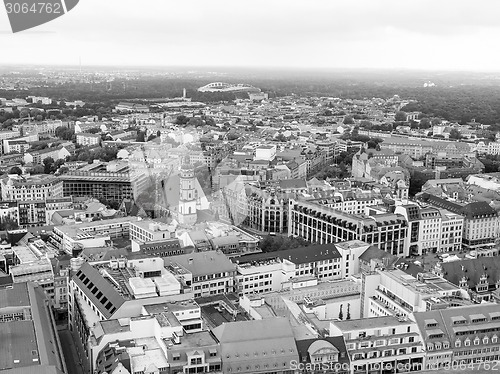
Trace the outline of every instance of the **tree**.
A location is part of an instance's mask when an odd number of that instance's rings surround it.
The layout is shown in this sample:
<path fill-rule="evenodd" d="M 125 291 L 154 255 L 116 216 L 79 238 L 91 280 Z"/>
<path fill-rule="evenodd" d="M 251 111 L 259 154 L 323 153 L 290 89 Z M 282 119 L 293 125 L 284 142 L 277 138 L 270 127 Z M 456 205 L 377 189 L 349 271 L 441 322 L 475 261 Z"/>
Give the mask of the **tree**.
<path fill-rule="evenodd" d="M 10 169 L 9 174 L 13 174 L 22 175 L 22 171 L 20 167 L 15 166 Z"/>
<path fill-rule="evenodd" d="M 137 133 L 136 142 L 145 142 L 145 133 L 141 131 L 140 131 Z"/>
<path fill-rule="evenodd" d="M 395 121 L 398 122 L 405 122 L 407 118 L 406 113 L 403 111 L 397 111 L 395 115 Z"/>
<path fill-rule="evenodd" d="M 43 160 L 44 169 L 44 173 L 46 174 L 50 174 L 53 170 L 54 160 L 52 157 L 48 157 Z"/>
<path fill-rule="evenodd" d="M 431 127 L 431 120 L 428 118 L 423 118 L 420 120 L 419 127 L 422 129 L 427 129 Z"/>
<path fill-rule="evenodd" d="M 40 165 L 35 165 L 29 172 L 34 175 L 37 174 L 43 174 L 45 170 L 44 166 Z"/>
<path fill-rule="evenodd" d="M 94 127 L 96 128 L 91 128 L 86 131 L 91 134 L 96 134 L 101 132 L 100 128 Z"/>
<path fill-rule="evenodd" d="M 351 319 L 350 310 L 350 303 L 348 303 L 347 306 L 347 313 L 346 320 L 350 320 Z"/>
<path fill-rule="evenodd" d="M 1 231 L 10 230 L 15 230 L 19 228 L 17 221 L 14 220 L 8 216 L 7 216 L 0 219 L 0 229 Z"/>
<path fill-rule="evenodd" d="M 343 122 L 344 124 L 348 125 L 353 124 L 355 123 L 353 117 L 351 116 L 345 116 Z"/>
<path fill-rule="evenodd" d="M 449 137 L 451 139 L 457 139 L 457 140 L 462 138 L 462 136 L 460 132 L 456 129 L 455 128 L 451 129 Z"/>
<path fill-rule="evenodd" d="M 339 315 L 338 316 L 339 320 L 343 320 L 343 304 L 341 304 L 340 307 Z"/>

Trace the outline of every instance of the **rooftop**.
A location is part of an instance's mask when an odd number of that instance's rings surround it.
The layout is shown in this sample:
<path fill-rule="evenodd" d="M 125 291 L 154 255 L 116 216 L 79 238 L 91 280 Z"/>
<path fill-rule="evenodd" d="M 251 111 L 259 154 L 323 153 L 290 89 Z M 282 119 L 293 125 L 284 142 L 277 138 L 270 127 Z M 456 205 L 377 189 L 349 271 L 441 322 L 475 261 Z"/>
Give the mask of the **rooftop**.
<path fill-rule="evenodd" d="M 225 272 L 231 272 L 235 271 L 235 265 L 222 252 L 216 251 L 209 251 L 207 252 L 200 252 L 168 257 L 164 258 L 165 265 L 166 267 L 177 265 L 192 273 L 193 277 Z"/>

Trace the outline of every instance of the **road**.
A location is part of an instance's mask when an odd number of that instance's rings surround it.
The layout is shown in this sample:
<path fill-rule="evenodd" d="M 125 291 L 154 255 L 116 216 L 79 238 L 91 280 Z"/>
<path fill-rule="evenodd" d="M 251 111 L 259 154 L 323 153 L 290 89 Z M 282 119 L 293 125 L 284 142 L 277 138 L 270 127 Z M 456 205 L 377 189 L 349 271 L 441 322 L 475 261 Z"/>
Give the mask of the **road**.
<path fill-rule="evenodd" d="M 65 329 L 59 331 L 59 336 L 67 368 L 69 374 L 85 374 L 83 369 L 79 361 L 77 351 L 74 343 L 73 338 L 69 330 Z"/>

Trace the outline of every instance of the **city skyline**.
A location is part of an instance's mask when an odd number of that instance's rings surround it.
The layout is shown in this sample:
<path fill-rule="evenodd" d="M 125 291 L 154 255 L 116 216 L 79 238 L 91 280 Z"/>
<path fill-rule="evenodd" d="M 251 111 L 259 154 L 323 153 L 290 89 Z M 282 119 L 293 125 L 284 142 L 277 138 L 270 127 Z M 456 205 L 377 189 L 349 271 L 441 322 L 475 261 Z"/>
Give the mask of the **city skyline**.
<path fill-rule="evenodd" d="M 499 4 L 487 0 L 476 3 L 460 1 L 447 1 L 433 2 L 426 0 L 401 2 L 389 0 L 375 2 L 362 0 L 350 1 L 317 1 L 313 3 L 304 1 L 244 1 L 234 2 L 219 0 L 207 2 L 196 0 L 173 3 L 156 0 L 148 1 L 148 8 L 140 2 L 111 0 L 104 2 L 86 0 L 70 13 L 51 22 L 26 32 L 11 34 L 6 12 L 0 12 L 0 40 L 5 49 L 12 53 L 0 55 L 0 64 L 30 64 L 80 65 L 80 58 L 83 66 L 179 66 L 192 67 L 205 66 L 271 68 L 285 67 L 290 68 L 414 69 L 432 70 L 499 71 L 500 54 L 492 47 L 500 36 L 500 27 L 495 18 Z"/>

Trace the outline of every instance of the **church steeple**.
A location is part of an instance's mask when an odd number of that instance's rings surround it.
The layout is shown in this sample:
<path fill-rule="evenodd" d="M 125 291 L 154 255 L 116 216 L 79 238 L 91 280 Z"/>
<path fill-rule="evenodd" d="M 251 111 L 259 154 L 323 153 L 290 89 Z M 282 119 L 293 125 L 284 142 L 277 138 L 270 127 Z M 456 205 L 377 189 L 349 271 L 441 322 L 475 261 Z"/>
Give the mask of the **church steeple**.
<path fill-rule="evenodd" d="M 180 191 L 179 202 L 179 223 L 190 225 L 195 224 L 197 219 L 197 193 L 195 183 L 195 177 L 194 168 L 189 161 L 189 157 L 186 157 L 183 161 L 180 172 L 180 186 L 179 193 Z"/>

